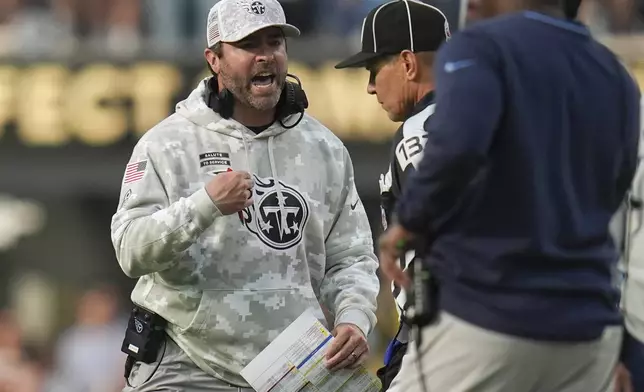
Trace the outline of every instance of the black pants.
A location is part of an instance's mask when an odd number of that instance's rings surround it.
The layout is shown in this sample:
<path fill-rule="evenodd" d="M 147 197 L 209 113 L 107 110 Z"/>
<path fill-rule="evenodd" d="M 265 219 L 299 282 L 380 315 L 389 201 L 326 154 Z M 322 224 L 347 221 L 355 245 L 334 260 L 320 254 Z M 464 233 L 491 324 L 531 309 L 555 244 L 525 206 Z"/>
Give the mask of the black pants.
<path fill-rule="evenodd" d="M 622 347 L 622 360 L 631 374 L 631 378 L 634 390 L 634 392 L 644 392 L 644 372 L 641 370 L 644 369 L 644 344 L 638 340 L 626 331 Z"/>
<path fill-rule="evenodd" d="M 393 349 L 388 363 L 377 371 L 377 375 L 380 380 L 382 384 L 381 392 L 386 391 L 389 387 L 391 383 L 398 373 L 401 367 L 403 356 L 406 354 L 408 343 L 398 343 Z"/>

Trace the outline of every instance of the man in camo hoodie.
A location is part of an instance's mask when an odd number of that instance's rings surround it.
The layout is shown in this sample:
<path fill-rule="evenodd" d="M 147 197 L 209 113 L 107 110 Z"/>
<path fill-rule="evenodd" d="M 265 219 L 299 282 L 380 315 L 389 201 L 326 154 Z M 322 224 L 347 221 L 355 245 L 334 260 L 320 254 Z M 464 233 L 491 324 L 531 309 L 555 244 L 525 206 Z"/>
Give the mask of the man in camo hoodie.
<path fill-rule="evenodd" d="M 298 29 L 286 23 L 284 13 L 277 0 L 222 0 L 213 7 L 208 18 L 208 48 L 204 53 L 214 76 L 201 82 L 185 101 L 178 103 L 176 112 L 146 133 L 136 145 L 125 171 L 119 205 L 111 226 L 112 238 L 119 264 L 128 277 L 139 278 L 131 297 L 134 303 L 168 320 L 166 348 L 160 351 L 156 364 L 136 363 L 128 380 L 128 391 L 180 390 L 185 391 L 235 391 L 250 387 L 239 372 L 283 330 L 306 310 L 311 308 L 325 325 L 322 302 L 334 317 L 334 342 L 325 355 L 330 370 L 359 365 L 366 359 L 369 351 L 366 338 L 375 325 L 376 298 L 379 288 L 372 236 L 365 211 L 355 187 L 352 163 L 346 148 L 332 132 L 307 114 L 293 129 L 284 127 L 297 121 L 299 114 L 280 118 L 287 67 L 285 36 L 299 36 Z"/>

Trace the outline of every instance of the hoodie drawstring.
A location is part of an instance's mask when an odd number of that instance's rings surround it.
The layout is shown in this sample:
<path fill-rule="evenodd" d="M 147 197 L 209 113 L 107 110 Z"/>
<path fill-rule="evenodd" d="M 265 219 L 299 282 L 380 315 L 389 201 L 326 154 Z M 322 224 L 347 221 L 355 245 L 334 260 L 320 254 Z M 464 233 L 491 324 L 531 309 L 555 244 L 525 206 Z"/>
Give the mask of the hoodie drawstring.
<path fill-rule="evenodd" d="M 248 172 L 251 173 L 251 180 L 252 178 L 252 167 L 249 154 L 249 150 L 246 138 L 243 131 L 242 130 L 241 135 L 246 159 L 248 168 Z"/>
<path fill-rule="evenodd" d="M 287 218 L 284 207 L 285 199 L 283 196 L 282 191 L 281 185 L 277 177 L 277 173 L 274 160 L 273 151 L 273 144 L 274 136 L 270 136 L 268 140 L 268 153 L 271 172 L 271 175 L 274 179 L 277 193 L 278 197 L 278 205 L 280 210 L 281 220 L 281 227 L 282 234 L 287 227 Z"/>
<path fill-rule="evenodd" d="M 285 210 L 285 199 L 283 195 L 281 185 L 277 177 L 277 173 L 273 151 L 273 146 L 274 136 L 270 136 L 268 140 L 268 153 L 271 176 L 274 180 L 278 199 L 278 204 L 280 212 L 280 226 L 281 230 L 287 229 L 287 216 Z M 243 132 L 241 132 L 242 140 L 249 172 L 252 174 L 252 166 L 249 151 L 248 142 Z M 261 213 L 257 208 L 255 199 L 253 197 L 253 204 L 255 207 L 256 213 Z"/>
<path fill-rule="evenodd" d="M 248 171 L 251 177 L 251 181 L 253 181 L 253 185 L 254 187 L 254 183 L 253 172 L 252 174 L 253 167 L 250 158 L 248 143 L 243 131 L 241 131 L 241 136 L 244 148 Z M 257 209 L 255 205 L 256 201 L 254 195 L 254 191 L 255 190 L 251 189 L 251 195 L 253 203 L 253 208 L 254 206 L 256 211 L 258 210 Z M 241 217 L 243 215 L 240 215 L 240 219 Z"/>

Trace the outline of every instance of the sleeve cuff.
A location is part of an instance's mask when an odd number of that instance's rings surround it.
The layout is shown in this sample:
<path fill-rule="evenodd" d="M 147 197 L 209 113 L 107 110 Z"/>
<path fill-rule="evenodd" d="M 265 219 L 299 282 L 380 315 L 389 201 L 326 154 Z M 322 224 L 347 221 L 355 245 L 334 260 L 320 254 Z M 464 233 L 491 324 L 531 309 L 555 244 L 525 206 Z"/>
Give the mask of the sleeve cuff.
<path fill-rule="evenodd" d="M 407 218 L 403 215 L 401 215 L 402 210 L 398 210 L 391 222 L 398 224 L 408 231 L 415 234 L 422 234 L 426 231 L 428 227 L 428 223 L 424 221 L 417 219 L 404 219 Z"/>
<path fill-rule="evenodd" d="M 363 333 L 367 337 L 368 337 L 372 327 L 369 317 L 362 310 L 356 309 L 348 309 L 340 314 L 335 319 L 335 326 L 342 324 L 352 324 L 357 326 Z"/>
<path fill-rule="evenodd" d="M 207 227 L 213 223 L 216 218 L 217 218 L 223 215 L 216 206 L 204 188 L 202 188 L 188 198 L 194 203 L 196 213 L 195 217 L 197 225 L 202 228 Z"/>

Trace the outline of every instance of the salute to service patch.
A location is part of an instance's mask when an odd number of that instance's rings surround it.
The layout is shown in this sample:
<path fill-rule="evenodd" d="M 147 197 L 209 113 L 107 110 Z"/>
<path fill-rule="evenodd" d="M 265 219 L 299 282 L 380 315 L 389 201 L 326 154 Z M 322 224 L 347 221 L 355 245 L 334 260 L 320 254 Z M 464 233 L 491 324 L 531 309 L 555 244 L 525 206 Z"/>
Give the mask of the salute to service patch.
<path fill-rule="evenodd" d="M 207 152 L 199 155 L 200 164 L 200 168 L 206 168 L 208 174 L 214 175 L 223 172 L 227 171 L 227 169 L 231 167 L 229 153 L 223 152 Z"/>

